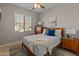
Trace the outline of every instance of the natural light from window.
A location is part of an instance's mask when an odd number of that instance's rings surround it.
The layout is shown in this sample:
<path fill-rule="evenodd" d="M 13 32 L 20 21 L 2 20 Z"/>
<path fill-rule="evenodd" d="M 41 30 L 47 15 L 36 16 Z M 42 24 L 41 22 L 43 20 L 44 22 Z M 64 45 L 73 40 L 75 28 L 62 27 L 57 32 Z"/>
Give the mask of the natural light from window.
<path fill-rule="evenodd" d="M 26 16 L 21 14 L 15 13 L 15 31 L 18 32 L 22 32 L 31 31 L 32 30 L 31 26 L 32 28 L 32 16 Z"/>

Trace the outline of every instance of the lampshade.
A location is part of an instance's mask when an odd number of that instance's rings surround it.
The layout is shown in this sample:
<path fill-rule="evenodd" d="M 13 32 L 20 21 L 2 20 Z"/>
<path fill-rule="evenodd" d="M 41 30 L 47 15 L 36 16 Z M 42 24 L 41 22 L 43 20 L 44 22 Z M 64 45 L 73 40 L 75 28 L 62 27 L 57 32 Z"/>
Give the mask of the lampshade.
<path fill-rule="evenodd" d="M 40 21 L 38 21 L 38 25 L 42 25 L 42 22 Z"/>
<path fill-rule="evenodd" d="M 65 32 L 67 34 L 76 34 L 76 31 L 78 30 L 74 29 L 66 29 Z"/>

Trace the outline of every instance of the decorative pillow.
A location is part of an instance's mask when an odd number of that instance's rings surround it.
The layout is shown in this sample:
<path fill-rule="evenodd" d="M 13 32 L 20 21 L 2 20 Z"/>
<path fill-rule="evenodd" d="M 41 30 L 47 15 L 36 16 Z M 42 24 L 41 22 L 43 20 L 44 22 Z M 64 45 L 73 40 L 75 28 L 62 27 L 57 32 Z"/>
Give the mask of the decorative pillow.
<path fill-rule="evenodd" d="M 61 32 L 61 30 L 55 30 L 55 36 L 57 36 L 62 37 Z"/>
<path fill-rule="evenodd" d="M 50 36 L 55 36 L 55 30 L 48 30 L 47 35 Z"/>

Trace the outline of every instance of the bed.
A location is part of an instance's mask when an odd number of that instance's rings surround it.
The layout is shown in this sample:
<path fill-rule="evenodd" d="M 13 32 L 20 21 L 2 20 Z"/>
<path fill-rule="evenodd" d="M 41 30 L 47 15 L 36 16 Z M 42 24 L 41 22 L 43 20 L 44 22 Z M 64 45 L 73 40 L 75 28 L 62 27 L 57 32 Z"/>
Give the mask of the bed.
<path fill-rule="evenodd" d="M 52 49 L 53 49 L 60 44 L 61 40 L 61 37 L 57 36 L 49 36 L 42 34 L 36 34 L 38 35 L 33 35 L 24 37 L 22 41 L 22 47 L 25 47 L 27 51 L 28 54 L 31 55 L 40 56 L 47 55 L 49 52 L 50 56 L 52 53 Z M 63 37 L 63 28 L 49 28 L 52 29 L 62 30 L 61 34 Z"/>

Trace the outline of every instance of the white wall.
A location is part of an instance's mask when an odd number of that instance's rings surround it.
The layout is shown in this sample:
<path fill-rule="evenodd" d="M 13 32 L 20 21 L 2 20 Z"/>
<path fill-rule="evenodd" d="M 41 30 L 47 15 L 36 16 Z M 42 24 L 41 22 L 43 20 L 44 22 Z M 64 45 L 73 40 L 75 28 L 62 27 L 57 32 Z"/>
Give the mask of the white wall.
<path fill-rule="evenodd" d="M 34 34 L 35 29 L 34 31 L 37 21 L 37 17 L 38 19 L 37 14 L 27 10 L 20 7 L 8 4 L 0 4 L 0 7 L 2 11 L 1 14 L 2 12 L 2 17 L 0 21 L 0 44 L 4 44 L 15 41 L 22 40 L 24 36 L 30 35 Z M 14 13 L 18 13 L 26 15 L 30 15 L 33 16 L 32 23 L 32 31 L 30 32 L 25 32 L 19 33 L 21 32 L 15 32 L 14 25 L 15 27 L 15 24 Z"/>
<path fill-rule="evenodd" d="M 40 20 L 44 22 L 45 23 L 50 17 L 57 16 L 57 25 L 58 27 L 71 28 L 75 28 L 79 29 L 79 4 L 74 4 L 76 3 L 70 4 L 72 3 L 68 4 L 66 4 L 66 3 L 62 5 L 50 10 L 44 12 L 40 14 Z"/>

